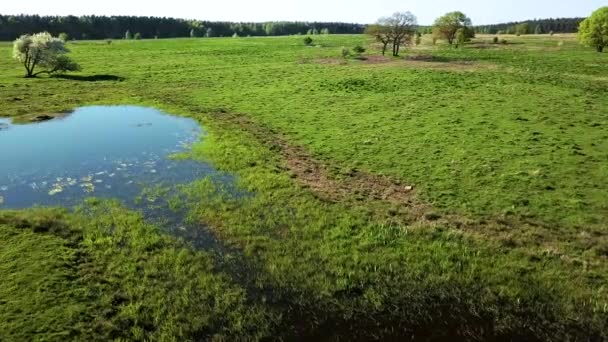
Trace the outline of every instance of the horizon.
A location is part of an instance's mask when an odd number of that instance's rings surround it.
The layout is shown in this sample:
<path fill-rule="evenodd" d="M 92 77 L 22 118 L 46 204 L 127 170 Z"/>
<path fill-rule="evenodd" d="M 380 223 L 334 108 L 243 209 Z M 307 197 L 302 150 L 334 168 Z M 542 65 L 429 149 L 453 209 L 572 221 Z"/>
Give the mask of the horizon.
<path fill-rule="evenodd" d="M 77 16 L 93 15 L 102 16 L 168 17 L 189 20 L 224 22 L 259 22 L 282 21 L 317 22 L 337 22 L 367 24 L 375 22 L 377 18 L 399 11 L 409 11 L 418 17 L 419 26 L 432 25 L 434 19 L 448 12 L 458 10 L 463 12 L 471 18 L 474 26 L 479 26 L 540 19 L 586 17 L 599 7 L 608 5 L 604 0 L 590 0 L 572 10 L 571 2 L 542 0 L 531 4 L 529 1 L 515 0 L 508 3 L 499 3 L 488 6 L 478 0 L 464 0 L 456 8 L 447 0 L 437 0 L 434 4 L 418 3 L 403 5 L 395 0 L 381 0 L 377 3 L 368 3 L 360 1 L 350 2 L 340 0 L 330 3 L 323 3 L 319 0 L 313 0 L 305 4 L 301 3 L 285 5 L 277 0 L 266 0 L 262 2 L 251 3 L 240 0 L 230 3 L 215 4 L 204 6 L 198 3 L 189 4 L 189 0 L 175 0 L 171 6 L 156 4 L 143 7 L 136 3 L 123 3 L 116 0 L 108 0 L 102 3 L 87 4 L 86 8 L 75 8 L 70 0 L 59 0 L 54 3 L 56 10 L 39 10 L 38 0 L 27 4 L 14 3 L 7 4 L 0 14 L 4 15 Z M 353 8 L 357 10 L 345 14 L 344 8 Z M 192 15 L 193 11 L 200 11 L 201 15 Z M 436 8 L 445 8 L 445 10 L 436 10 Z M 525 11 L 518 11 L 525 7 Z"/>

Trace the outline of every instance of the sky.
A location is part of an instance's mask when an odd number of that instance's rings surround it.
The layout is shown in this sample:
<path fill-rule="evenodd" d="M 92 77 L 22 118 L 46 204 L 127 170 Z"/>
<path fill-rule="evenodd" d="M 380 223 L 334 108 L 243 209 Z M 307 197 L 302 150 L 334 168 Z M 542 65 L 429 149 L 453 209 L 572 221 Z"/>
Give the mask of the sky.
<path fill-rule="evenodd" d="M 0 0 L 0 14 L 78 15 L 120 15 L 159 16 L 216 21 L 253 21 L 257 22 L 278 20 L 295 21 L 332 21 L 366 23 L 372 23 L 379 17 L 389 15 L 396 11 L 410 11 L 416 15 L 420 24 L 431 24 L 435 18 L 449 11 L 460 10 L 469 16 L 475 25 L 479 25 L 540 18 L 561 17 L 586 17 L 597 8 L 608 5 L 608 0 L 500 0 L 458 0 L 318 0 L 295 1 L 289 0 L 223 0 L 215 1 L 191 0 L 151 1 L 119 0 L 56 0 L 52 1 L 32 0 L 28 1 Z"/>

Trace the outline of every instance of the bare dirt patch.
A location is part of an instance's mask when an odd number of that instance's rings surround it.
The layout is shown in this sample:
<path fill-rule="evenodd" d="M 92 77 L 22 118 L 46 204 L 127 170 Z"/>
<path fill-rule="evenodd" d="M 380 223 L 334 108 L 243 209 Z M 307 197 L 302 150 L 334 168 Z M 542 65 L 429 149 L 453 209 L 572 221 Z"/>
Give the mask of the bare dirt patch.
<path fill-rule="evenodd" d="M 402 58 L 397 58 L 378 55 L 373 55 L 357 61 L 360 65 L 381 65 L 412 68 L 427 69 L 458 72 L 472 72 L 486 70 L 493 70 L 497 68 L 497 65 L 483 62 L 459 60 L 449 60 L 440 58 L 430 55 L 415 55 Z M 322 58 L 314 60 L 316 63 L 328 65 L 344 65 L 348 63 L 346 60 L 338 58 Z"/>

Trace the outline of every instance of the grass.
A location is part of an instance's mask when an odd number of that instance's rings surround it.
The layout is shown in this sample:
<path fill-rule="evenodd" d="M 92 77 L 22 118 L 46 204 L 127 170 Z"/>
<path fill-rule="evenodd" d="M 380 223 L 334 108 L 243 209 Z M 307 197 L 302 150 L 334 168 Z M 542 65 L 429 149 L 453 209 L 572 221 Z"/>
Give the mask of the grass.
<path fill-rule="evenodd" d="M 191 158 L 208 160 L 221 169 L 237 173 L 240 185 L 254 195 L 235 197 L 204 179 L 183 187 L 190 218 L 209 224 L 225 243 L 240 251 L 240 258 L 253 268 L 245 272 L 158 234 L 135 214 L 105 202 L 74 214 L 53 210 L 3 213 L 0 233 L 15 241 L 2 250 L 3 274 L 16 283 L 43 284 L 68 295 L 54 306 L 49 298 L 32 301 L 36 288 L 3 285 L 0 302 L 12 297 L 11 306 L 0 306 L 0 315 L 29 325 L 0 324 L 0 336 L 60 339 L 61 335 L 104 338 L 150 339 L 243 338 L 360 339 L 412 337 L 419 340 L 600 340 L 607 337 L 608 306 L 606 257 L 608 204 L 606 115 L 606 56 L 579 46 L 571 36 L 508 36 L 509 45 L 493 45 L 488 35 L 458 50 L 427 42 L 406 52 L 411 59 L 340 60 L 340 48 L 372 44 L 363 36 L 325 36 L 314 39 L 321 47 L 305 47 L 301 37 L 155 40 L 69 43 L 74 56 L 85 72 L 66 78 L 23 79 L 18 64 L 0 64 L 0 99 L 5 117 L 62 112 L 84 104 L 143 104 L 199 119 L 210 133 L 191 151 Z M 272 141 L 274 135 L 302 149 L 338 182 L 356 172 L 382 175 L 415 186 L 414 202 L 429 209 L 422 218 L 412 215 L 412 207 L 350 193 L 329 201 L 304 185 Z M 22 217 L 33 220 L 41 216 L 63 223 L 69 234 L 19 228 Z M 129 293 L 118 301 L 89 295 L 102 284 L 104 294 Z M 86 263 L 95 267 L 67 268 L 61 262 Z M 223 113 L 234 113 L 248 121 L 229 120 Z M 9 56 L 9 44 L 0 45 L 0 55 Z M 142 283 L 140 270 L 155 274 Z M 109 232 L 119 221 L 120 232 Z"/>

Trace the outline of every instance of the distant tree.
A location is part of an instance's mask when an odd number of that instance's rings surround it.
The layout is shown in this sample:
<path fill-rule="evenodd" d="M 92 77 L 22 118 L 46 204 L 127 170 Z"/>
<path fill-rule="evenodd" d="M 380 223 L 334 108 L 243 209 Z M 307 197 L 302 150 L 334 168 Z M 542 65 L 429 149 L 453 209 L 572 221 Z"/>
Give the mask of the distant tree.
<path fill-rule="evenodd" d="M 239 38 L 239 37 L 238 33 L 235 32 L 232 36 L 232 38 Z"/>
<path fill-rule="evenodd" d="M 125 33 L 124 37 L 128 40 L 133 39 L 133 36 L 131 32 L 129 31 L 131 30 L 127 30 Z"/>
<path fill-rule="evenodd" d="M 517 25 L 514 28 L 515 33 L 517 36 L 529 34 L 529 24 L 527 23 L 522 23 Z"/>
<path fill-rule="evenodd" d="M 190 30 L 190 37 L 192 38 L 196 37 L 196 32 L 194 28 Z"/>
<path fill-rule="evenodd" d="M 543 30 L 541 25 L 540 24 L 535 27 L 534 34 L 538 35 L 543 33 Z"/>
<path fill-rule="evenodd" d="M 58 38 L 64 42 L 67 42 L 69 39 L 69 35 L 67 33 L 63 32 L 58 35 Z"/>
<path fill-rule="evenodd" d="M 210 27 L 208 28 L 207 28 L 205 36 L 209 38 L 209 37 L 213 37 L 214 36 L 214 32 L 212 28 Z"/>
<path fill-rule="evenodd" d="M 305 45 L 309 46 L 313 43 L 313 39 L 312 38 L 307 36 L 303 41 Z"/>
<path fill-rule="evenodd" d="M 608 7 L 602 7 L 594 12 L 591 16 L 583 21 L 580 25 L 578 36 L 579 41 L 586 46 L 595 47 L 598 52 L 603 52 L 604 48 L 608 46 Z"/>
<path fill-rule="evenodd" d="M 26 71 L 25 77 L 34 77 L 41 73 L 45 73 L 49 74 L 80 70 L 80 67 L 66 56 L 69 51 L 65 46 L 64 42 L 58 38 L 53 37 L 47 32 L 30 35 L 24 35 L 14 41 L 13 48 L 13 58 L 24 64 Z M 41 71 L 35 72 L 36 67 L 42 67 L 46 69 Z"/>
<path fill-rule="evenodd" d="M 328 28 L 324 28 L 321 30 L 321 34 L 324 35 L 328 35 L 330 34 L 330 30 Z"/>
<path fill-rule="evenodd" d="M 438 38 L 447 40 L 450 45 L 452 45 L 456 39 L 456 36 L 459 29 L 464 28 L 470 27 L 472 25 L 471 21 L 464 13 L 456 11 L 448 13 L 443 16 L 435 20 L 433 34 Z"/>
<path fill-rule="evenodd" d="M 393 56 L 398 56 L 402 45 L 410 45 L 416 32 L 417 26 L 417 18 L 409 11 L 407 12 L 397 12 L 392 15 L 393 16 L 380 18 L 376 25 L 380 27 L 379 31 L 389 43 L 392 43 L 393 47 Z"/>
<path fill-rule="evenodd" d="M 136 34 L 135 32 L 134 39 L 136 40 L 140 40 L 142 39 L 142 35 L 138 32 Z"/>
<path fill-rule="evenodd" d="M 368 25 L 366 28 L 365 33 L 375 38 L 375 40 L 379 42 L 383 45 L 382 50 L 382 55 L 384 56 L 386 52 L 388 46 L 392 41 L 392 37 L 390 28 L 379 23 L 372 25 Z"/>

